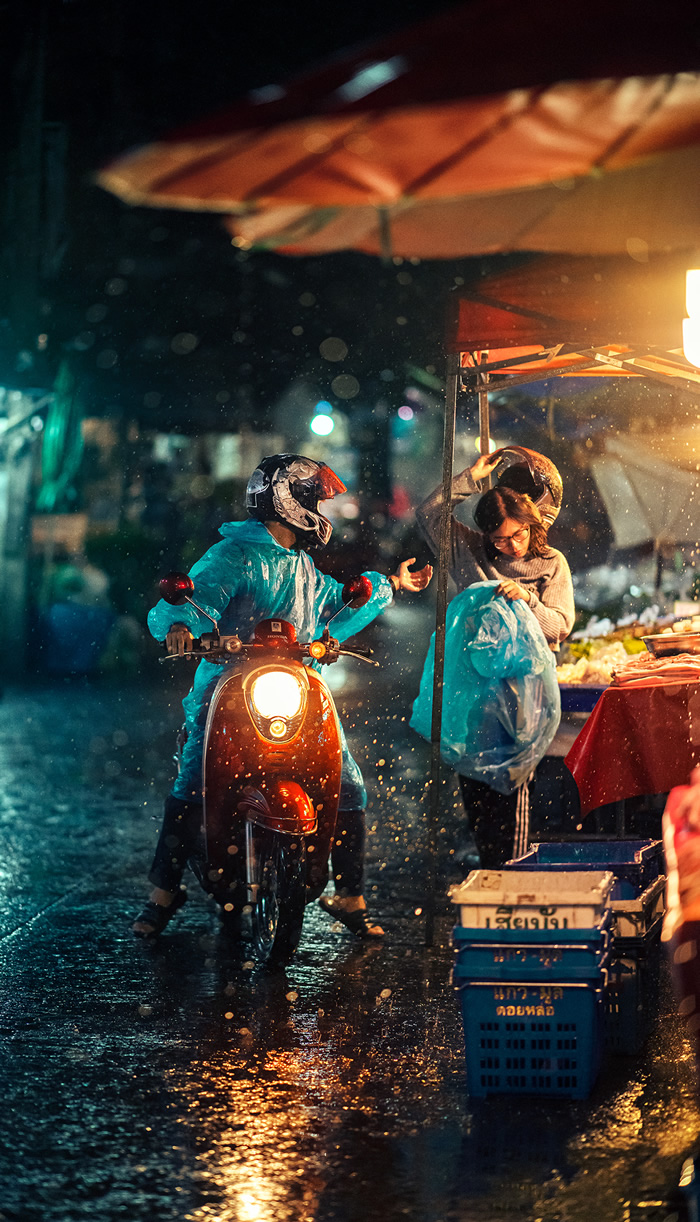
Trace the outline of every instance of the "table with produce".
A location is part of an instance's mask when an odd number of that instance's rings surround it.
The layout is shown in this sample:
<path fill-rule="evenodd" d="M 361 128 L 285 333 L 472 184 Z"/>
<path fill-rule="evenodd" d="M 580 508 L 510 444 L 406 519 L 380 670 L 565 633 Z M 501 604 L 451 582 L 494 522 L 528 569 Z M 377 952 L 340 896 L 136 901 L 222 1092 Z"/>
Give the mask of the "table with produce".
<path fill-rule="evenodd" d="M 565 708 L 567 694 L 578 691 L 593 696 L 590 715 L 564 760 L 579 788 L 582 813 L 634 796 L 665 793 L 674 786 L 687 783 L 690 770 L 700 762 L 700 614 L 689 617 L 621 625 L 602 636 L 590 637 L 580 634 L 569 644 L 557 670 Z"/>

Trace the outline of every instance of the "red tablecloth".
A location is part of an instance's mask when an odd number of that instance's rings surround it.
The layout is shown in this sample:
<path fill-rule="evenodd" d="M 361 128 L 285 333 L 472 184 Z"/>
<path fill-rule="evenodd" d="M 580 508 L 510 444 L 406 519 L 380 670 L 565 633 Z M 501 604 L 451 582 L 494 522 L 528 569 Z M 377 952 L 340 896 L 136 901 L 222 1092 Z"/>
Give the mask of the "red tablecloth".
<path fill-rule="evenodd" d="M 564 760 L 578 785 L 583 814 L 602 805 L 633 796 L 666 792 L 676 785 L 687 784 L 691 768 L 700 762 L 700 682 L 667 684 L 649 683 L 626 688 L 610 687 L 604 691 Z"/>

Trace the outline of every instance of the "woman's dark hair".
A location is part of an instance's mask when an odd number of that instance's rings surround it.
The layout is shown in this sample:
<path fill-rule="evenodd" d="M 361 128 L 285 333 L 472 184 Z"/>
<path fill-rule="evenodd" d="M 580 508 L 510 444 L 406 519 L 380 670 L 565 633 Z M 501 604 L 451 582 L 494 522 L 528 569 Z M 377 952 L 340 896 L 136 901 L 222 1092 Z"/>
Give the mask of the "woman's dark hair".
<path fill-rule="evenodd" d="M 484 545 L 487 556 L 493 561 L 501 554 L 491 541 L 490 536 L 497 532 L 506 519 L 511 519 L 530 528 L 530 543 L 527 555 L 542 556 L 548 552 L 547 529 L 530 497 L 505 487 L 500 487 L 488 491 L 480 498 L 474 511 L 474 520 L 479 529 L 484 535 Z"/>

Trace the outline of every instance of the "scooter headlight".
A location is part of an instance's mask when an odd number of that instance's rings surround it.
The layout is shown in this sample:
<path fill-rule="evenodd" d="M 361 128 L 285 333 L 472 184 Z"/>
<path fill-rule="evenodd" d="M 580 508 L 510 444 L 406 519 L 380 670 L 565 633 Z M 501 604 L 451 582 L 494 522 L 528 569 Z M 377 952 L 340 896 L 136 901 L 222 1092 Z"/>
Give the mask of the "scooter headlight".
<path fill-rule="evenodd" d="M 303 692 L 300 684 L 294 675 L 286 671 L 270 671 L 258 677 L 251 686 L 251 701 L 257 714 L 267 719 L 278 718 L 291 719 L 299 712 L 303 699 Z"/>
<path fill-rule="evenodd" d="M 301 680 L 290 670 L 270 669 L 256 675 L 246 689 L 248 707 L 254 723 L 261 734 L 269 740 L 280 742 L 293 737 L 302 721 L 306 707 L 306 689 Z"/>

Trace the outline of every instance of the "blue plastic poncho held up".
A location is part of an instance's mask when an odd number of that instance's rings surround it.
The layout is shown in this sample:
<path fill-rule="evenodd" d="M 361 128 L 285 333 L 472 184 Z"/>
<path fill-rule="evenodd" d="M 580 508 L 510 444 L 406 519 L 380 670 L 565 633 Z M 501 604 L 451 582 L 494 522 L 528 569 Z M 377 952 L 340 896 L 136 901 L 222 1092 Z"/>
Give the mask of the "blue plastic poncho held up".
<path fill-rule="evenodd" d="M 223 540 L 211 547 L 189 572 L 195 586 L 193 600 L 217 621 L 222 634 L 238 634 L 245 643 L 253 639 L 256 624 L 263 618 L 279 618 L 293 623 L 300 641 L 310 641 L 319 635 L 329 616 L 333 616 L 332 635 L 341 642 L 360 631 L 393 601 L 393 590 L 387 578 L 375 571 L 367 572 L 374 593 L 362 608 L 353 609 L 343 605 L 341 583 L 319 571 L 306 551 L 286 548 L 277 542 L 261 522 L 250 520 L 226 523 L 219 529 Z M 187 739 L 173 793 L 182 799 L 201 800 L 201 767 L 205 724 L 210 699 L 224 667 L 202 659 L 197 666 L 192 687 L 183 701 Z M 211 623 L 191 605 L 173 606 L 162 600 L 148 614 L 148 625 L 153 636 L 162 642 L 174 622 L 184 623 L 195 637 L 211 630 Z M 367 799 L 360 770 L 348 750 L 341 724 L 343 763 L 341 782 L 341 809 L 364 807 Z"/>
<path fill-rule="evenodd" d="M 522 599 L 511 602 L 496 594 L 497 581 L 475 583 L 454 598 L 447 610 L 441 742 L 441 755 L 445 762 L 461 774 L 483 782 L 502 794 L 511 794 L 528 778 L 554 737 L 560 720 L 561 710 L 555 660 L 539 624 Z M 433 633 L 410 723 L 422 737 L 430 740 L 435 641 Z"/>

